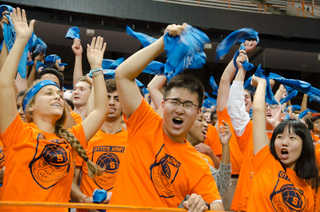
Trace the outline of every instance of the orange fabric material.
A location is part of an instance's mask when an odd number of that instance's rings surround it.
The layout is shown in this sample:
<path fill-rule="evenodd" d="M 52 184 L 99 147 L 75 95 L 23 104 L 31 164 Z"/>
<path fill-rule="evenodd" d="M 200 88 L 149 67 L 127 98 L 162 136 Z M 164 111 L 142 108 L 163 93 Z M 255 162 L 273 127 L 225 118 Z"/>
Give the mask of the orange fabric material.
<path fill-rule="evenodd" d="M 74 153 L 69 143 L 65 140 L 58 137 L 54 134 L 47 133 L 42 131 L 33 123 L 24 123 L 21 119 L 19 115 L 17 116 L 4 133 L 2 141 L 6 155 L 6 167 L 4 179 L 5 188 L 2 201 L 16 201 L 59 202 L 68 202 L 70 197 L 70 193 L 74 170 L 72 160 Z M 82 125 L 76 125 L 70 130 L 79 140 L 81 144 L 85 143 L 85 135 Z M 43 211 L 43 208 L 35 208 L 9 207 L 4 211 Z M 58 211 L 65 211 L 65 209 L 51 208 L 46 208 L 45 212 Z M 4 210 L 5 208 L 0 209 Z"/>
<path fill-rule="evenodd" d="M 215 168 L 213 161 L 210 157 L 204 154 L 199 152 L 201 155 L 208 163 L 209 164 L 213 167 Z"/>
<path fill-rule="evenodd" d="M 217 111 L 219 126 L 223 125 L 222 120 L 226 122 L 230 125 L 230 129 L 232 133 L 232 135 L 229 141 L 230 151 L 230 158 L 232 170 L 232 173 L 230 174 L 238 175 L 240 172 L 242 162 L 243 158 L 243 154 L 238 143 L 235 133 L 232 126 L 231 119 L 227 112 L 227 108 L 225 108 L 225 109 L 221 111 Z"/>
<path fill-rule="evenodd" d="M 217 130 L 216 127 L 210 124 L 208 124 L 208 129 L 206 134 L 207 138 L 205 140 L 204 144 L 210 146 L 215 155 L 221 159 L 222 153 L 222 146 L 219 139 L 219 135 Z"/>
<path fill-rule="evenodd" d="M 215 181 L 211 174 L 208 164 L 192 146 L 186 141 L 183 143 L 178 143 L 171 140 L 165 133 L 163 129 L 163 120 L 144 99 L 140 105 L 127 121 L 128 139 L 125 153 L 123 157 L 111 199 L 110 204 L 123 205 L 129 205 L 159 207 L 172 207 L 176 208 L 185 197 L 188 194 L 196 193 L 202 196 L 205 201 L 209 203 L 221 199 Z"/>
<path fill-rule="evenodd" d="M 317 142 L 320 140 L 319 136 L 316 136 L 312 131 L 311 133 L 312 139 Z"/>
<path fill-rule="evenodd" d="M 250 192 L 252 184 L 253 170 L 252 162 L 251 161 L 253 157 L 253 142 L 252 138 L 253 128 L 253 124 L 251 120 L 247 125 L 245 130 L 241 137 L 237 137 L 238 140 L 247 142 L 246 147 L 243 158 L 243 161 L 237 185 L 233 199 L 231 207 L 231 210 L 238 211 L 247 211 L 247 207 L 248 199 Z M 267 132 L 267 135 L 270 140 L 273 132 Z"/>
<path fill-rule="evenodd" d="M 76 123 L 77 124 L 83 123 L 81 122 L 83 121 L 80 115 L 72 111 L 71 110 L 70 114 Z"/>
<path fill-rule="evenodd" d="M 1 143 L 2 137 L 0 133 L 0 171 L 4 166 L 5 160 L 4 156 L 3 147 L 2 141 Z M 0 201 L 1 201 L 3 194 L 4 188 L 3 184 L 0 188 Z"/>
<path fill-rule="evenodd" d="M 294 170 L 290 168 L 284 170 L 279 161 L 276 160 L 271 153 L 268 144 L 252 158 L 252 162 L 254 171 L 253 181 L 249 198 L 247 209 L 247 211 L 292 211 L 293 208 L 296 211 L 315 211 L 316 199 L 315 189 L 313 189 L 302 179 L 298 178 Z"/>
<path fill-rule="evenodd" d="M 91 197 L 95 189 L 103 189 L 108 192 L 112 191 L 115 181 L 117 177 L 119 167 L 121 163 L 122 157 L 124 153 L 127 140 L 127 131 L 123 129 L 121 132 L 114 134 L 108 134 L 104 132 L 100 129 L 92 139 L 88 142 L 87 151 L 87 155 L 91 161 L 97 164 L 106 169 L 106 172 L 101 176 L 97 176 L 93 179 L 88 176 L 88 169 L 86 164 L 80 157 L 82 164 L 83 162 L 82 168 L 81 183 L 80 188 L 83 193 L 84 194 Z M 89 211 L 86 209 L 77 209 L 77 211 Z"/>

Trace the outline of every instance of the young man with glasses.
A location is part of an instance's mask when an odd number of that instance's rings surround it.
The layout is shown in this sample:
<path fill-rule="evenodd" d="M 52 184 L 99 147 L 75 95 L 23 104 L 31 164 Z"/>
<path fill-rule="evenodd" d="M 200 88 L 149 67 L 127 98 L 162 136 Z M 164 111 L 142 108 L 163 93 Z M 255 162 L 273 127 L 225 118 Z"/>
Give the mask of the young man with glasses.
<path fill-rule="evenodd" d="M 172 78 L 166 87 L 161 105 L 163 113 L 163 120 L 143 99 L 134 80 L 150 62 L 164 51 L 164 40 L 162 36 L 157 41 L 134 54 L 120 65 L 115 71 L 119 97 L 126 120 L 128 133 L 128 140 L 125 154 L 122 161 L 111 199 L 109 204 L 157 207 L 177 207 L 187 194 L 192 196 L 184 203 L 184 207 L 192 211 L 215 210 L 223 210 L 220 196 L 207 163 L 199 154 L 184 138 L 200 112 L 204 94 L 203 84 L 195 77 L 188 75 L 179 75 Z M 166 30 L 173 36 L 180 35 L 185 26 L 175 25 L 169 25 Z"/>

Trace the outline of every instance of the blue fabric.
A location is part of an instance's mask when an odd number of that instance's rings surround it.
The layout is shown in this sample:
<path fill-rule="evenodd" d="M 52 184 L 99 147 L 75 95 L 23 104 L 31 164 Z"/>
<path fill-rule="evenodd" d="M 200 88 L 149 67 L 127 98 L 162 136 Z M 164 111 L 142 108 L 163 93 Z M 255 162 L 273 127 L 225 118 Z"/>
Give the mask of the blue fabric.
<path fill-rule="evenodd" d="M 35 32 L 33 32 L 31 37 L 28 42 L 28 51 L 31 52 L 33 48 L 34 46 L 35 48 L 37 36 L 33 33 Z"/>
<path fill-rule="evenodd" d="M 162 63 L 157 61 L 151 61 L 147 67 L 141 72 L 143 73 L 157 75 L 164 75 L 164 70 L 165 64 Z"/>
<path fill-rule="evenodd" d="M 270 84 L 268 76 L 267 78 L 263 73 L 265 71 L 261 68 L 261 64 L 260 63 L 257 69 L 256 74 L 256 75 L 266 80 L 266 95 L 265 99 L 266 103 L 268 103 L 270 105 L 276 104 L 280 104 L 274 97 Z"/>
<path fill-rule="evenodd" d="M 290 117 L 288 113 L 287 113 L 284 119 L 287 120 L 285 119 L 290 119 Z"/>
<path fill-rule="evenodd" d="M 286 107 L 286 112 L 290 106 L 292 109 L 292 111 L 299 110 L 301 110 L 301 106 L 299 105 L 290 105 Z"/>
<path fill-rule="evenodd" d="M 26 107 L 32 98 L 33 97 L 37 94 L 39 90 L 43 88 L 45 86 L 49 85 L 53 85 L 59 88 L 60 90 L 60 87 L 54 82 L 50 80 L 45 80 L 41 81 L 34 85 L 29 91 L 26 95 L 23 101 L 23 111 L 25 112 Z"/>
<path fill-rule="evenodd" d="M 249 91 L 251 92 L 249 93 L 255 94 L 256 88 L 255 87 L 251 85 L 252 76 L 250 76 L 244 83 L 244 88 L 248 90 Z"/>
<path fill-rule="evenodd" d="M 103 59 L 102 65 L 104 78 L 105 80 L 110 79 L 114 79 L 115 77 L 115 70 L 124 60 L 124 58 L 122 57 L 115 60 L 107 59 Z M 92 75 L 93 74 L 89 73 L 89 76 L 92 77 Z"/>
<path fill-rule="evenodd" d="M 127 34 L 137 39 L 141 42 L 142 46 L 145 47 L 151 44 L 157 40 L 157 39 L 142 33 L 136 32 L 132 30 L 129 26 L 126 26 L 126 30 Z"/>
<path fill-rule="evenodd" d="M 204 44 L 210 42 L 210 40 L 206 34 L 199 30 L 189 25 L 188 24 L 182 32 L 180 36 L 174 36 L 176 37 L 170 36 L 168 32 L 164 36 L 165 49 L 167 52 L 167 59 L 165 64 L 164 73 L 167 78 L 168 83 L 172 77 L 181 73 L 186 69 L 198 69 L 202 67 L 206 62 L 206 56 L 203 50 Z"/>
<path fill-rule="evenodd" d="M 202 106 L 204 108 L 211 108 L 212 106 L 216 106 L 217 103 L 216 99 L 209 97 L 205 99 Z"/>
<path fill-rule="evenodd" d="M 32 66 L 34 63 L 34 61 L 27 61 L 27 66 Z"/>
<path fill-rule="evenodd" d="M 54 54 L 50 54 L 52 55 L 48 55 L 45 59 L 45 64 L 48 66 L 52 66 L 57 60 L 61 60 L 61 59 L 58 55 Z M 58 64 L 60 67 L 65 66 L 68 64 L 66 63 L 58 63 Z"/>
<path fill-rule="evenodd" d="M 80 31 L 78 27 L 76 26 L 69 28 L 65 36 L 65 38 L 70 39 L 76 39 L 76 38 L 80 39 Z"/>
<path fill-rule="evenodd" d="M 93 198 L 93 203 L 100 203 L 104 201 L 107 197 L 107 191 L 103 189 L 99 190 L 100 189 L 95 189 L 92 196 Z M 104 212 L 107 210 L 101 209 L 99 209 L 100 212 Z"/>
<path fill-rule="evenodd" d="M 243 62 L 242 61 L 242 65 L 245 70 L 248 71 L 252 70 L 254 67 L 254 65 L 253 64 L 248 62 L 247 59 Z M 236 61 L 236 60 L 239 55 L 239 50 L 237 50 L 233 58 L 233 63 L 236 69 L 236 71 L 238 71 L 238 67 Z M 245 50 L 245 48 L 243 44 L 240 45 L 240 50 Z"/>
<path fill-rule="evenodd" d="M 293 90 L 292 92 L 288 94 L 285 98 L 281 99 L 280 104 L 286 103 L 287 102 L 293 98 L 297 96 L 298 92 L 297 90 Z"/>
<path fill-rule="evenodd" d="M 0 45 L 0 51 L 1 51 L 3 46 L 4 40 L 3 40 Z"/>
<path fill-rule="evenodd" d="M 308 97 L 309 95 L 309 100 L 318 102 L 319 104 L 320 102 L 320 90 L 314 87 L 311 87 L 310 91 L 308 92 L 307 93 Z"/>
<path fill-rule="evenodd" d="M 136 82 L 138 86 L 142 91 L 144 95 L 148 93 L 149 93 L 144 84 L 139 81 L 140 80 L 135 79 Z"/>
<path fill-rule="evenodd" d="M 43 42 L 43 40 L 41 38 L 37 37 L 35 45 L 36 47 L 34 51 L 32 52 L 36 54 L 37 53 L 42 53 L 46 54 L 47 46 L 45 42 Z"/>
<path fill-rule="evenodd" d="M 216 84 L 215 80 L 213 76 L 210 76 L 210 81 L 209 82 L 212 88 L 213 88 L 213 92 L 212 93 L 213 95 L 217 95 L 218 89 L 219 89 L 217 83 Z"/>
<path fill-rule="evenodd" d="M 216 53 L 216 60 L 217 62 L 223 59 L 225 56 L 229 51 L 232 46 L 238 42 L 242 42 L 241 43 L 245 42 L 245 40 L 249 38 L 253 38 L 257 40 L 257 43 L 259 43 L 259 41 L 258 32 L 250 28 L 241 28 L 231 33 L 217 46 Z"/>
<path fill-rule="evenodd" d="M 274 73 L 270 73 L 269 76 L 270 79 L 274 79 L 274 80 L 279 82 L 284 85 L 289 86 L 303 93 L 305 93 L 309 92 L 311 88 L 311 84 L 307 82 L 300 80 L 291 79 L 287 79 L 279 75 Z"/>
<path fill-rule="evenodd" d="M 299 114 L 298 119 L 301 119 L 305 117 L 309 111 L 312 111 L 309 109 L 307 109 L 305 110 Z"/>
<path fill-rule="evenodd" d="M 37 61 L 36 71 L 38 72 L 38 69 L 41 67 L 45 67 L 43 68 L 47 67 L 45 64 L 40 61 Z"/>

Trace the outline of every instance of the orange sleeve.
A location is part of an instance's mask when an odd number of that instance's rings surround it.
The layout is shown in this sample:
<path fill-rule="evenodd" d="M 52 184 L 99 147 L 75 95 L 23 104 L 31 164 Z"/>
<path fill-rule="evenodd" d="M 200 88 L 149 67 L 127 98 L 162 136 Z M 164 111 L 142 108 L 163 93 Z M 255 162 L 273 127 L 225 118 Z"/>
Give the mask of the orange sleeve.
<path fill-rule="evenodd" d="M 76 124 L 80 124 L 82 121 L 82 119 L 80 115 L 72 111 L 71 110 L 70 114 L 76 123 Z"/>
<path fill-rule="evenodd" d="M 240 173 L 241 165 L 242 165 L 243 155 L 242 151 L 240 149 L 234 130 L 232 126 L 231 119 L 227 112 L 227 108 L 225 108 L 225 109 L 221 111 L 217 111 L 218 120 L 219 126 L 223 125 L 222 121 L 223 121 L 227 122 L 230 126 L 230 129 L 232 133 L 232 135 L 229 142 L 230 150 L 230 159 L 232 166 L 232 174 L 237 175 Z"/>
<path fill-rule="evenodd" d="M 222 146 L 219 139 L 219 135 L 217 130 L 214 125 L 208 124 L 208 130 L 206 136 L 208 137 L 205 140 L 204 144 L 210 146 L 215 155 L 221 159 L 222 151 Z"/>

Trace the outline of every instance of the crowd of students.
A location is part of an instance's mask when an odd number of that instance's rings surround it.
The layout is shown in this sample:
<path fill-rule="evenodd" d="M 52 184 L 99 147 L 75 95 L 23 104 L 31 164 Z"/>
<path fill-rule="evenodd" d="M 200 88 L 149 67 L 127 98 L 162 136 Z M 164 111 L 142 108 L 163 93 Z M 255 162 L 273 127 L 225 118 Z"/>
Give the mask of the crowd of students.
<path fill-rule="evenodd" d="M 17 71 L 20 59 L 36 25 L 36 20 L 27 21 L 26 11 L 17 8 L 3 12 L 1 25 L 12 23 L 15 33 L 15 40 L 10 52 L 4 42 L 0 57 L 0 182 L 0 201 L 53 202 L 69 202 L 92 203 L 97 201 L 93 195 L 96 189 L 105 190 L 107 194 L 100 204 L 152 207 L 180 207 L 192 211 L 214 210 L 219 211 L 320 211 L 319 183 L 320 147 L 319 148 L 320 116 L 296 117 L 293 113 L 284 111 L 285 104 L 271 104 L 266 98 L 270 84 L 268 78 L 258 74 L 252 76 L 251 85 L 256 88 L 254 96 L 243 87 L 247 72 L 242 64 L 250 59 L 246 55 L 256 47 L 258 41 L 251 38 L 244 41 L 238 55 L 228 64 L 221 77 L 215 106 L 204 109 L 202 105 L 205 97 L 204 86 L 194 74 L 176 74 L 172 78 L 164 75 L 155 76 L 148 86 L 151 105 L 137 86 L 136 78 L 151 62 L 167 49 L 168 37 L 176 39 L 190 32 L 187 24 L 167 26 L 164 35 L 128 58 L 117 67 L 114 78 L 105 80 L 102 65 L 106 44 L 101 37 L 93 38 L 91 44 L 87 44 L 87 59 L 90 65 L 90 76 L 82 76 L 82 45 L 80 39 L 75 38 L 72 47 L 75 57 L 72 95 L 63 92 L 63 73 L 65 66 L 57 55 L 50 55 L 52 64 L 39 70 L 39 63 L 45 63 L 45 52 L 39 53 L 34 59 L 31 71 L 24 80 Z M 43 208 L 29 207 L 1 207 L 1 211 L 43 211 Z M 275 95 L 277 102 L 286 95 L 286 87 L 281 85 Z M 62 208 L 46 208 L 47 211 L 67 211 Z M 77 211 L 97 211 L 92 209 L 77 209 Z M 301 112 L 307 108 L 303 105 Z M 285 119 L 286 112 L 290 117 Z"/>

